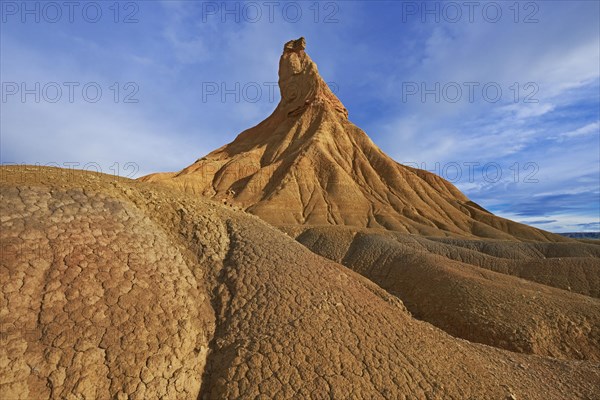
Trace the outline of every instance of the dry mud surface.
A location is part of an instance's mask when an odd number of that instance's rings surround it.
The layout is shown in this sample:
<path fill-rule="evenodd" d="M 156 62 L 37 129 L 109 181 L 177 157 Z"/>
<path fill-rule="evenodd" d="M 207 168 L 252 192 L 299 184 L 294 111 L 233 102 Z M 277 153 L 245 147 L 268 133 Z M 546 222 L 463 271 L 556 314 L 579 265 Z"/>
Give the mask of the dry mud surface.
<path fill-rule="evenodd" d="M 92 399 L 101 398 L 238 399 L 332 398 L 339 399 L 595 399 L 599 385 L 597 295 L 592 277 L 569 292 L 561 288 L 562 278 L 543 284 L 518 279 L 525 256 L 515 255 L 497 272 L 487 257 L 498 257 L 494 246 L 470 241 L 451 243 L 446 239 L 414 239 L 433 255 L 445 254 L 457 264 L 428 269 L 432 277 L 421 276 L 418 263 L 405 263 L 411 274 L 382 271 L 397 268 L 394 263 L 371 261 L 385 252 L 393 253 L 404 236 L 379 236 L 373 245 L 361 245 L 372 236 L 345 232 L 347 242 L 334 236 L 330 253 L 306 239 L 312 234 L 324 236 L 322 232 L 305 233 L 298 239 L 328 257 L 349 264 L 347 255 L 359 246 L 373 250 L 349 266 L 386 288 L 388 292 L 354 271 L 314 253 L 284 233 L 249 214 L 206 200 L 148 184 L 95 174 L 52 169 L 0 167 L 1 246 L 0 389 L 3 399 Z M 440 300 L 453 318 L 462 313 L 457 307 L 466 306 L 464 322 L 478 327 L 484 320 L 475 304 L 506 303 L 506 313 L 525 310 L 514 319 L 533 317 L 545 323 L 554 320 L 543 312 L 568 314 L 572 310 L 576 324 L 587 318 L 590 326 L 574 326 L 583 332 L 562 331 L 562 319 L 548 330 L 549 344 L 543 347 L 528 336 L 533 345 L 512 352 L 455 337 L 464 335 L 439 322 Z M 435 294 L 454 280 L 476 303 L 451 301 L 452 295 Z M 425 303 L 413 311 L 432 324 L 414 318 L 400 299 L 408 304 L 421 298 Z M 597 249 L 588 246 L 584 257 L 597 257 Z M 547 245 L 533 243 L 535 251 L 551 251 Z M 540 293 L 521 300 L 520 294 Z M 377 276 L 386 274 L 394 278 L 387 281 Z M 372 273 L 361 269 L 370 264 Z M 559 356 L 550 358 L 529 353 Z"/>
<path fill-rule="evenodd" d="M 597 297 L 600 284 L 600 246 L 582 243 L 550 243 L 437 238 L 429 238 L 386 231 L 356 229 L 345 227 L 287 227 L 288 231 L 314 252 L 347 266 L 360 273 L 401 299 L 414 316 L 427 321 L 458 337 L 518 352 L 529 353 L 565 359 L 576 359 L 600 361 L 600 301 Z"/>

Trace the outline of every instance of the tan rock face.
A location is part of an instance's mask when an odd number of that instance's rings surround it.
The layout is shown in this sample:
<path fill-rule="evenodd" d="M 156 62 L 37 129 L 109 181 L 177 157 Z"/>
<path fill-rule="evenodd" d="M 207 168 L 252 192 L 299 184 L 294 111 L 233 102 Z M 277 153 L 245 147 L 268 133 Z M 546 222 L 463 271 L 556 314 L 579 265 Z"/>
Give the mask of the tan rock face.
<path fill-rule="evenodd" d="M 279 64 L 279 82 L 281 100 L 272 115 L 258 125 L 243 132 L 232 142 L 212 152 L 176 174 L 157 174 L 140 178 L 144 181 L 159 182 L 239 206 L 275 225 L 338 225 L 386 229 L 400 232 L 439 236 L 473 236 L 493 238 L 562 241 L 561 237 L 494 216 L 466 198 L 455 186 L 434 174 L 400 165 L 383 153 L 365 133 L 348 120 L 348 112 L 320 76 L 316 65 L 307 54 L 305 40 L 301 38 L 286 43 Z"/>
<path fill-rule="evenodd" d="M 171 244 L 165 232 L 131 203 L 100 192 L 87 192 L 79 188 L 51 190 L 41 187 L 19 186 L 1 190 L 2 240 L 3 257 L 1 261 L 3 343 L 0 353 L 2 364 L 2 398 L 13 399 L 65 398 L 70 399 L 123 397 L 127 398 L 170 397 L 193 397 L 199 390 L 213 319 L 208 295 L 194 278 L 194 269 Z"/>
<path fill-rule="evenodd" d="M 281 96 L 281 101 L 279 106 L 287 115 L 292 117 L 301 114 L 310 104 L 326 103 L 333 109 L 337 111 L 346 117 L 348 116 L 347 111 L 339 100 L 331 91 L 328 86 L 320 76 L 316 65 L 305 52 L 306 43 L 303 37 L 299 39 L 291 41 L 285 44 L 284 51 L 279 64 L 279 84 Z"/>

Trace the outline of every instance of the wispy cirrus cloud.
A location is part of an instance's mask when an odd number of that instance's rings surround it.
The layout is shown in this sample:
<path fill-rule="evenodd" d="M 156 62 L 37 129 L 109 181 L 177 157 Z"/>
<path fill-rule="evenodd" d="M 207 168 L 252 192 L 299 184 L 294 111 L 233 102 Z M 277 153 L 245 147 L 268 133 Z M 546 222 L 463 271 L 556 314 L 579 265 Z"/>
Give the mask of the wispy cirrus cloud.
<path fill-rule="evenodd" d="M 584 136 L 593 135 L 600 135 L 600 123 L 597 121 L 585 125 L 579 128 L 560 134 L 556 139 L 560 141 L 566 140 L 570 138 L 579 138 Z"/>

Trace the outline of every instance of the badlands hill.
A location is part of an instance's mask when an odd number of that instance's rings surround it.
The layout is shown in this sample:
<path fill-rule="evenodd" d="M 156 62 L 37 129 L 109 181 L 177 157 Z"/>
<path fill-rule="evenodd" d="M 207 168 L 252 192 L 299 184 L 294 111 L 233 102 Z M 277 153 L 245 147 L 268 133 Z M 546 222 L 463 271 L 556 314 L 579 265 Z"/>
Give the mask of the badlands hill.
<path fill-rule="evenodd" d="M 1 304 L 0 391 L 5 399 L 151 399 L 267 399 L 290 398 L 325 399 L 594 399 L 600 382 L 598 362 L 563 360 L 521 354 L 458 339 L 412 316 L 398 298 L 342 265 L 314 254 L 298 242 L 254 216 L 224 206 L 213 201 L 150 184 L 96 174 L 37 167 L 1 167 L 0 188 L 2 225 Z M 561 291 L 567 304 L 590 316 L 592 304 L 598 309 L 596 299 Z M 560 291 L 531 284 L 543 296 L 540 305 L 553 304 L 551 296 Z M 477 298 L 476 285 L 458 281 L 468 295 Z M 430 289 L 434 283 L 416 280 L 412 286 L 426 285 Z M 493 254 L 494 246 L 481 250 Z M 598 320 L 588 321 L 597 329 Z"/>
<path fill-rule="evenodd" d="M 383 228 L 399 232 L 441 236 L 456 235 L 514 240 L 561 241 L 562 237 L 495 216 L 471 201 L 449 182 L 432 173 L 401 165 L 382 152 L 363 131 L 348 120 L 348 112 L 320 76 L 316 65 L 305 51 L 305 40 L 301 38 L 285 44 L 279 67 L 279 83 L 281 100 L 273 114 L 256 126 L 243 132 L 233 142 L 214 151 L 177 173 L 161 173 L 142 177 L 143 181 L 160 182 L 191 192 L 239 206 L 274 225 L 340 225 L 371 228 Z"/>

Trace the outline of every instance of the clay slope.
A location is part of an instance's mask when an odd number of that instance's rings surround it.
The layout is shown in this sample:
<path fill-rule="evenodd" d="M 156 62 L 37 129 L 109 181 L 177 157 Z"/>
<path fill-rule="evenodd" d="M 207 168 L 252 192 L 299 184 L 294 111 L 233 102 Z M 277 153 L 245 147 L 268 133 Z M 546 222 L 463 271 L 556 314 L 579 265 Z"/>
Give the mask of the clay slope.
<path fill-rule="evenodd" d="M 428 238 L 379 230 L 355 230 L 343 227 L 320 227 L 322 228 L 289 229 L 290 234 L 314 252 L 341 263 L 360 273 L 402 300 L 414 316 L 429 322 L 457 337 L 515 351 L 568 359 L 586 359 L 600 361 L 600 300 L 589 295 L 597 297 L 600 280 L 600 247 L 586 244 L 526 243 L 455 239 Z"/>
<path fill-rule="evenodd" d="M 4 398 L 114 398 L 229 399 L 282 398 L 386 399 L 420 398 L 443 399 L 537 399 L 594 398 L 600 379 L 598 364 L 587 361 L 564 361 L 514 353 L 456 339 L 426 323 L 413 319 L 398 299 L 349 269 L 319 256 L 256 217 L 205 200 L 142 183 L 95 174 L 52 169 L 2 167 L 0 173 L 2 263 L 0 268 L 1 304 L 0 390 Z"/>
<path fill-rule="evenodd" d="M 387 229 L 400 232 L 442 236 L 453 235 L 545 241 L 568 241 L 568 239 L 497 217 L 472 202 L 450 183 L 434 174 L 400 165 L 383 153 L 364 132 L 349 121 L 347 111 L 320 76 L 315 64 L 305 52 L 305 43 L 303 38 L 286 43 L 279 65 L 279 82 L 281 100 L 272 115 L 256 126 L 241 133 L 233 142 L 214 151 L 178 173 L 162 173 L 143 177 L 144 181 L 161 182 L 198 194 L 240 206 L 274 225 L 296 224 L 307 225 L 339 225 Z"/>

